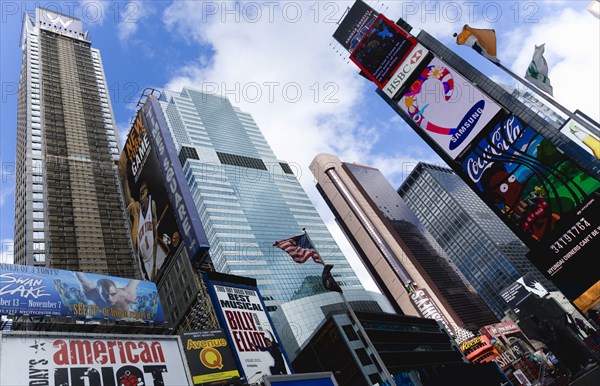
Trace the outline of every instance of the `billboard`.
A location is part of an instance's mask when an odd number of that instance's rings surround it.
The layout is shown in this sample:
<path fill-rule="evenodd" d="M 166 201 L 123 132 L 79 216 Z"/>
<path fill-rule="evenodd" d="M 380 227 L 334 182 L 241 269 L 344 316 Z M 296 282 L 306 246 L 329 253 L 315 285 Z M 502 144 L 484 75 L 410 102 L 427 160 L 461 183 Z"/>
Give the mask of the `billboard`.
<path fill-rule="evenodd" d="M 247 382 L 256 381 L 258 374 L 264 375 L 291 374 L 291 368 L 280 339 L 278 337 L 257 288 L 237 283 L 214 281 L 205 276 L 205 280 L 218 318 L 228 337 L 234 354 L 238 361 L 239 367 L 243 372 Z"/>
<path fill-rule="evenodd" d="M 347 51 L 352 52 L 367 32 L 377 17 L 378 13 L 361 0 L 357 0 L 349 10 L 346 16 L 339 24 L 339 26 L 333 34 L 334 39 L 346 49 Z"/>
<path fill-rule="evenodd" d="M 181 337 L 186 355 L 192 379 L 194 385 L 212 385 L 223 384 L 223 381 L 229 380 L 233 378 L 240 377 L 228 343 L 222 330 L 209 330 L 203 331 L 184 332 Z"/>
<path fill-rule="evenodd" d="M 131 233 L 131 240 L 145 280 L 155 280 L 161 268 L 177 251 L 182 237 L 161 174 L 157 172 L 160 168 L 155 147 L 151 145 L 148 129 L 139 110 L 120 156 L 119 169 L 126 205 L 126 214 L 129 221 Z"/>
<path fill-rule="evenodd" d="M 87 319 L 105 319 L 131 321 L 143 321 L 164 323 L 164 316 L 156 286 L 151 282 L 88 273 L 67 271 L 26 265 L 0 264 L 0 315 L 19 315 L 69 317 Z"/>
<path fill-rule="evenodd" d="M 175 214 L 181 232 L 179 235 L 183 241 L 189 258 L 193 261 L 204 258 L 209 248 L 209 243 L 187 184 L 171 134 L 156 96 L 150 95 L 142 107 L 143 120 L 150 135 L 150 142 L 156 151 L 159 166 L 154 171 L 155 175 L 161 174 L 170 202 Z"/>
<path fill-rule="evenodd" d="M 560 130 L 563 134 L 579 145 L 581 149 L 594 156 L 598 161 L 600 158 L 600 138 L 587 128 L 584 127 L 573 119 L 569 119 Z"/>
<path fill-rule="evenodd" d="M 473 140 L 500 112 L 501 108 L 457 72 L 435 56 L 422 71 L 398 103 L 398 107 L 403 111 L 446 153 L 455 160 L 460 154 Z"/>
<path fill-rule="evenodd" d="M 521 332 L 521 330 L 517 324 L 513 320 L 510 320 L 503 322 L 484 326 L 479 330 L 480 334 L 485 335 L 490 339 L 506 335 L 515 334 Z"/>
<path fill-rule="evenodd" d="M 397 69 L 417 43 L 414 37 L 413 37 L 386 18 L 380 14 L 351 54 L 350 58 L 379 88 L 383 88 Z"/>
<path fill-rule="evenodd" d="M 83 25 L 81 20 L 52 10 L 40 7 L 36 7 L 36 20 L 45 28 L 59 32 L 68 32 L 83 33 Z"/>
<path fill-rule="evenodd" d="M 441 323 L 450 334 L 454 336 L 456 332 L 435 302 L 424 288 L 419 288 L 410 294 L 411 301 L 421 315 L 423 317 L 433 319 Z"/>
<path fill-rule="evenodd" d="M 528 273 L 506 288 L 502 290 L 500 294 L 504 301 L 517 313 L 519 312 L 518 305 L 524 300 L 533 294 L 541 298 L 545 297 L 548 293 L 546 289 L 534 277 L 534 276 Z"/>
<path fill-rule="evenodd" d="M 588 174 L 571 161 L 544 137 L 513 115 L 497 124 L 466 156 L 461 165 L 467 176 L 467 182 L 472 184 L 482 197 L 500 216 L 532 249 L 528 256 L 533 263 L 560 288 L 565 295 L 573 300 L 599 280 L 599 275 L 594 267 L 592 251 L 599 245 L 598 236 L 600 223 L 598 217 L 600 210 L 600 181 Z"/>
<path fill-rule="evenodd" d="M 403 94 L 408 84 L 412 84 L 417 71 L 422 71 L 422 67 L 432 59 L 432 54 L 419 43 L 417 43 L 414 49 L 409 54 L 406 60 L 402 62 L 394 74 L 383 89 L 383 91 L 389 98 L 394 99 L 399 95 Z"/>
<path fill-rule="evenodd" d="M 102 336 L 95 334 L 84 334 L 78 335 L 57 333 L 44 335 L 31 333 L 20 334 L 12 333 L 3 333 L 0 343 L 0 385 L 43 385 L 48 386 L 81 385 L 119 385 L 126 386 L 149 385 L 190 385 L 189 378 L 179 338 L 166 336 L 141 336 L 131 337 L 122 335 Z"/>

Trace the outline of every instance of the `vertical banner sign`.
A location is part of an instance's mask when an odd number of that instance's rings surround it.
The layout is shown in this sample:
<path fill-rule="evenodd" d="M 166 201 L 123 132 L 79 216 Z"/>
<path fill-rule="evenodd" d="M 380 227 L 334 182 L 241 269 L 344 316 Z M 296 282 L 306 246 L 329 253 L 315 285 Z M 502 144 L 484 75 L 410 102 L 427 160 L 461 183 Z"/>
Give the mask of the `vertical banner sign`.
<path fill-rule="evenodd" d="M 349 10 L 347 15 L 340 23 L 333 35 L 334 39 L 348 51 L 351 53 L 373 24 L 378 15 L 378 13 L 361 0 L 357 0 Z"/>
<path fill-rule="evenodd" d="M 398 105 L 440 148 L 452 158 L 456 159 L 460 154 L 500 111 L 500 107 L 454 70 L 438 58 L 434 58 L 422 71 L 418 77 L 405 93 Z"/>
<path fill-rule="evenodd" d="M 482 197 L 519 236 L 530 245 L 532 250 L 528 257 L 540 270 L 554 282 L 569 299 L 574 300 L 598 282 L 600 274 L 596 266 L 598 248 L 600 244 L 600 182 L 577 166 L 545 138 L 513 115 L 495 126 L 466 156 L 461 165 L 467 175 L 467 181 L 474 185 Z"/>
<path fill-rule="evenodd" d="M 206 331 L 196 331 L 183 333 L 181 337 L 188 362 L 194 385 L 213 385 L 222 384 L 227 380 L 238 377 L 239 378 L 240 374 L 236 367 L 228 342 L 222 330 L 208 330 Z"/>
<path fill-rule="evenodd" d="M 379 88 L 383 88 L 397 69 L 417 43 L 414 37 L 413 37 L 386 18 L 381 13 L 349 57 Z"/>
<path fill-rule="evenodd" d="M 99 339 L 93 334 L 77 336 L 71 334 L 67 337 L 33 335 L 29 336 L 4 334 L 0 343 L 0 385 L 8 385 L 81 386 L 86 385 L 139 386 L 189 385 L 188 376 L 178 339 L 165 337 L 141 338 L 116 337 L 112 339 Z"/>
<path fill-rule="evenodd" d="M 151 281 L 155 280 L 161 268 L 175 253 L 179 247 L 181 236 L 173 208 L 170 203 L 165 184 L 159 172 L 159 162 L 156 155 L 156 148 L 151 145 L 147 127 L 143 122 L 142 111 L 138 111 L 137 116 L 126 140 L 125 145 L 120 157 L 119 170 L 123 192 L 127 204 L 126 212 L 131 231 L 131 239 L 145 279 Z"/>
<path fill-rule="evenodd" d="M 455 336 L 455 331 L 447 319 L 425 289 L 418 289 L 409 295 L 412 302 L 420 313 L 422 317 L 436 320 L 441 323 L 452 336 Z"/>
<path fill-rule="evenodd" d="M 291 373 L 287 357 L 274 329 L 268 313 L 264 310 L 264 304 L 256 288 L 227 283 L 214 282 L 208 281 L 207 285 L 210 293 L 214 300 L 213 304 L 232 345 L 233 350 L 245 375 L 247 382 L 257 381 L 259 374 L 266 375 L 287 374 Z"/>
<path fill-rule="evenodd" d="M 142 108 L 144 122 L 150 134 L 150 142 L 156 150 L 159 166 L 153 172 L 161 175 L 164 180 L 171 203 L 174 209 L 188 255 L 192 261 L 196 260 L 204 256 L 209 247 L 208 241 L 186 181 L 171 134 L 157 99 L 153 96 L 149 96 Z"/>
<path fill-rule="evenodd" d="M 85 319 L 104 319 L 164 323 L 164 316 L 156 285 L 152 282 L 87 273 L 77 272 L 25 265 L 0 264 L 0 315 L 19 315 L 69 317 Z"/>

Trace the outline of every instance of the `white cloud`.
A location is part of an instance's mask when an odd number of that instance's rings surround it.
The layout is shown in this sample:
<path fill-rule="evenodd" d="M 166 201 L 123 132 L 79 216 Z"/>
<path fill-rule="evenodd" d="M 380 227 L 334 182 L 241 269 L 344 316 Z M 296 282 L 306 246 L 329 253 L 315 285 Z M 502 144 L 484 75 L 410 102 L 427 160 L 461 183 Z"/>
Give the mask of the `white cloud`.
<path fill-rule="evenodd" d="M 523 76 L 533 54 L 534 46 L 545 43 L 545 56 L 549 67 L 549 77 L 554 89 L 554 96 L 557 101 L 571 110 L 579 109 L 596 120 L 600 122 L 600 73 L 598 69 L 600 65 L 600 23 L 584 9 L 577 11 L 570 9 L 565 9 L 560 12 L 551 14 L 547 17 L 541 18 L 539 23 L 533 25 L 529 28 L 518 27 L 509 34 L 503 36 L 505 41 L 502 50 L 508 59 L 506 63 L 512 63 L 511 68 L 518 75 Z"/>
<path fill-rule="evenodd" d="M 154 9 L 145 4 L 141 1 L 137 0 L 133 0 L 128 2 L 123 8 L 123 17 L 118 19 L 117 28 L 117 33 L 120 43 L 124 44 L 128 42 L 138 30 L 139 24 L 143 19 L 145 19 L 154 14 Z"/>

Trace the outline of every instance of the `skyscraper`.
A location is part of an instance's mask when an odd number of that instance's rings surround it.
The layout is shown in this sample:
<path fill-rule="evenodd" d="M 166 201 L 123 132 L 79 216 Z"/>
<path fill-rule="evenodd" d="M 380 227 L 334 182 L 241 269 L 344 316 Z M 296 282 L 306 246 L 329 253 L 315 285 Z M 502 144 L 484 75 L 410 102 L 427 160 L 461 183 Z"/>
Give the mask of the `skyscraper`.
<path fill-rule="evenodd" d="M 383 293 L 400 307 L 405 314 L 432 317 L 433 312 L 429 307 L 437 306 L 442 317 L 437 319 L 442 323 L 449 322 L 452 329 L 456 326 L 474 330 L 498 320 L 460 274 L 440 247 L 402 200 L 379 170 L 366 166 L 341 162 L 336 156 L 321 153 L 312 161 L 311 170 L 319 182 L 317 187 L 329 205 L 341 227 L 378 284 Z"/>
<path fill-rule="evenodd" d="M 91 47 L 81 20 L 38 7 L 34 17 L 26 13 L 23 18 L 21 45 L 23 55 L 18 98 L 17 145 L 17 173 L 15 201 L 15 262 L 19 264 L 47 265 L 55 268 L 103 273 L 116 276 L 136 277 L 123 209 L 115 162 L 118 158 L 115 123 L 99 51 Z"/>
<path fill-rule="evenodd" d="M 290 256 L 272 246 L 275 241 L 299 235 L 304 227 L 326 263 L 335 265 L 334 276 L 344 290 L 364 290 L 352 268 L 340 250 L 293 173 L 293 167 L 287 163 L 277 159 L 251 116 L 232 105 L 227 98 L 186 88 L 179 92 L 163 91 L 160 101 L 197 209 L 211 247 L 210 254 L 216 271 L 224 273 L 255 278 L 269 312 L 275 311 L 283 302 L 325 292 L 320 280 L 323 267 L 311 261 L 301 264 L 295 263 Z"/>
<path fill-rule="evenodd" d="M 548 289 L 556 291 L 556 287 L 541 274 L 525 256 L 529 250 L 518 238 L 461 179 L 448 168 L 419 163 L 407 178 L 398 190 L 399 194 L 467 279 L 475 288 L 480 296 L 499 318 L 504 317 L 504 310 L 509 308 L 500 295 L 501 290 L 509 286 L 526 273 L 530 273 Z"/>

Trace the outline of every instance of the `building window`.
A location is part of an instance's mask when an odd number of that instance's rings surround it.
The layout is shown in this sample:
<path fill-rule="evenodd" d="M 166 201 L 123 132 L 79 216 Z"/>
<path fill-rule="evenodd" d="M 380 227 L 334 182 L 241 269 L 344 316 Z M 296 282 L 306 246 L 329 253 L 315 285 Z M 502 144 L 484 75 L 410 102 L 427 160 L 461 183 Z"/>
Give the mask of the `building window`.
<path fill-rule="evenodd" d="M 372 364 L 371 360 L 369 356 L 364 348 L 357 348 L 359 349 L 355 349 L 355 352 L 358 357 L 360 361 L 363 366 L 371 365 Z"/>
<path fill-rule="evenodd" d="M 352 341 L 359 340 L 359 338 L 354 329 L 351 325 L 346 325 L 342 327 L 345 334 L 349 341 Z"/>

